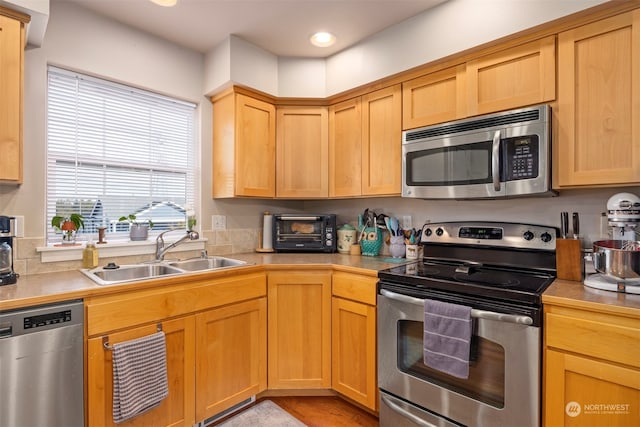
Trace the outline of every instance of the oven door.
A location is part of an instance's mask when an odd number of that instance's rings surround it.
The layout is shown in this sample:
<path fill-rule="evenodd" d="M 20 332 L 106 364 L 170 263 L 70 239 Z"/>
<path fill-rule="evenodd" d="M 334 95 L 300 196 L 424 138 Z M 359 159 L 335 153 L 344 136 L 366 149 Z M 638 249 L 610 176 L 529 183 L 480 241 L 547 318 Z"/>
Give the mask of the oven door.
<path fill-rule="evenodd" d="M 384 415 L 402 413 L 402 405 L 389 405 L 385 400 L 385 394 L 390 394 L 415 407 L 405 418 L 415 420 L 421 409 L 433 416 L 444 418 L 466 426 L 505 427 L 539 426 L 540 412 L 540 355 L 541 347 L 540 328 L 529 325 L 534 322 L 528 316 L 473 310 L 474 332 L 472 340 L 472 353 L 468 379 L 460 379 L 427 367 L 423 362 L 423 334 L 424 300 L 381 289 L 378 298 L 378 373 L 381 396 L 381 426 L 398 425 Z"/>

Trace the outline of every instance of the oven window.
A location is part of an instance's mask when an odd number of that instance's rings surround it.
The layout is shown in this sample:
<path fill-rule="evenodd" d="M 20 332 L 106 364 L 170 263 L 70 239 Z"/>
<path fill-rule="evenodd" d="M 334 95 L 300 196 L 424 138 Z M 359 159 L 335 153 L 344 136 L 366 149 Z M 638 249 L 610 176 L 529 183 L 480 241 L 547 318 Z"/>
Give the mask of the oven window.
<path fill-rule="evenodd" d="M 505 361 L 504 348 L 496 343 L 474 335 L 472 339 L 472 348 L 468 379 L 462 379 L 454 377 L 426 366 L 423 362 L 423 323 L 418 321 L 400 320 L 398 324 L 398 368 L 405 373 L 498 408 L 504 408 Z"/>
<path fill-rule="evenodd" d="M 409 152 L 406 159 L 408 172 L 407 177 L 407 185 L 436 186 L 464 184 L 480 184 L 492 182 L 491 169 L 492 141 L 476 143 Z"/>
<path fill-rule="evenodd" d="M 319 220 L 279 220 L 277 224 L 278 231 L 277 236 L 280 241 L 302 241 L 306 242 L 315 241 L 321 242 L 322 238 L 322 228 L 323 222 Z"/>

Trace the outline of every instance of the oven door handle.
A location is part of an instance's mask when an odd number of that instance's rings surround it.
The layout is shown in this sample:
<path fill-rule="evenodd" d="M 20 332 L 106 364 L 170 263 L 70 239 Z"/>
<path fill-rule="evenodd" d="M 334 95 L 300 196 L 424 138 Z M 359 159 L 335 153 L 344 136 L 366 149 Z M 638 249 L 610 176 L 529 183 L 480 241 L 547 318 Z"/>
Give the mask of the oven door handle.
<path fill-rule="evenodd" d="M 411 413 L 407 411 L 397 404 L 393 402 L 390 398 L 386 396 L 381 394 L 380 397 L 383 403 L 385 403 L 390 409 L 404 417 L 407 418 L 419 426 L 424 427 L 438 427 L 437 425 L 426 421 Z"/>
<path fill-rule="evenodd" d="M 471 312 L 471 317 L 482 319 L 492 320 L 527 325 L 533 325 L 533 320 L 531 317 L 523 315 L 514 315 L 495 312 L 491 311 L 472 309 Z M 388 298 L 402 302 L 413 304 L 415 305 L 424 306 L 424 299 L 417 298 L 392 292 L 385 289 L 381 289 L 380 294 Z"/>

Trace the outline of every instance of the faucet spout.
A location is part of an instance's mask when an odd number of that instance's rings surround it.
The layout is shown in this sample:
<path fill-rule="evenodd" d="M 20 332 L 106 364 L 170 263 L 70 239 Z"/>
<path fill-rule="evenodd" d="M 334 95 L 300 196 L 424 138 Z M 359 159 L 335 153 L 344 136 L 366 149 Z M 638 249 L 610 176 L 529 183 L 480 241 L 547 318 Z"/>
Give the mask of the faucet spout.
<path fill-rule="evenodd" d="M 156 239 L 156 252 L 155 256 L 157 261 L 162 261 L 166 252 L 182 243 L 187 240 L 199 240 L 199 235 L 197 231 L 187 230 L 186 234 L 176 241 L 165 247 L 165 243 L 163 238 L 164 234 L 177 230 L 168 230 L 159 234 Z"/>

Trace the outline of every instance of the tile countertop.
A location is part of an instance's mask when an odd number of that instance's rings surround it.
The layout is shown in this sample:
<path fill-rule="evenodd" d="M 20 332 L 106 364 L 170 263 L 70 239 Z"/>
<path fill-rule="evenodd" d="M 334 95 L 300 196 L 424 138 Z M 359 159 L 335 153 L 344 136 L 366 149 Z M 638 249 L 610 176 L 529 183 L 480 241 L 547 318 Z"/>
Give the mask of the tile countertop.
<path fill-rule="evenodd" d="M 157 279 L 114 285 L 100 286 L 77 270 L 52 273 L 28 275 L 18 278 L 17 284 L 0 286 L 0 311 L 62 301 L 85 298 L 91 296 L 141 289 L 163 285 L 176 278 Z M 310 269 L 331 267 L 340 271 L 352 272 L 377 277 L 377 271 L 407 262 L 405 258 L 397 259 L 382 257 L 356 256 L 339 254 L 283 253 L 246 253 L 229 255 L 229 258 L 239 259 L 247 262 L 249 266 L 237 267 L 210 272 L 189 273 L 179 276 L 181 281 L 200 280 L 205 276 L 212 279 L 227 276 L 236 272 L 260 271 L 271 268 Z"/>
<path fill-rule="evenodd" d="M 546 303 L 592 311 L 602 312 L 640 318 L 640 295 L 628 294 L 591 288 L 586 286 L 581 282 L 564 280 L 556 280 L 547 288 L 542 297 L 543 304 Z"/>

